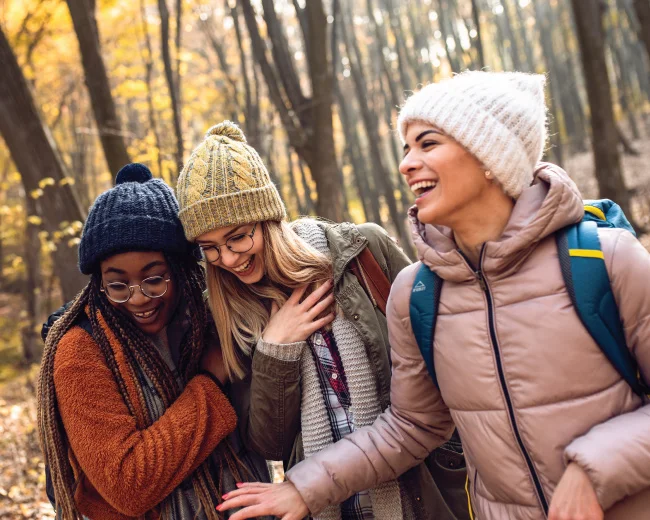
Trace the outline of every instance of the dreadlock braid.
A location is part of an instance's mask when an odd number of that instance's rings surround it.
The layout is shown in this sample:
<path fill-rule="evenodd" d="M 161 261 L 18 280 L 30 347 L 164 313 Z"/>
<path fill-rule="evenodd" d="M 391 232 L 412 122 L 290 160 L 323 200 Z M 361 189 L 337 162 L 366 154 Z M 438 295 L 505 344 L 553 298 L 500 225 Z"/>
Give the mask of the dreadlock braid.
<path fill-rule="evenodd" d="M 60 340 L 82 313 L 91 293 L 91 288 L 89 283 L 76 298 L 66 313 L 54 323 L 47 337 L 39 375 L 38 388 L 38 409 L 37 407 L 40 445 L 52 474 L 56 502 L 62 513 L 62 519 L 79 520 L 83 517 L 77 509 L 74 500 L 74 475 L 68 458 L 66 437 L 58 410 L 54 385 L 54 363 L 57 347 Z"/>
<path fill-rule="evenodd" d="M 146 428 L 154 422 L 147 412 L 142 378 L 137 376 L 141 370 L 151 382 L 166 408 L 172 403 L 189 380 L 196 375 L 204 349 L 206 332 L 209 328 L 209 313 L 203 298 L 205 286 L 203 269 L 191 258 L 166 255 L 175 284 L 191 318 L 191 330 L 181 342 L 178 373 L 182 381 L 182 388 L 154 344 L 131 320 L 110 304 L 101 292 L 101 277 L 96 273 L 67 311 L 52 327 L 47 337 L 39 379 L 38 412 L 39 436 L 46 461 L 50 467 L 57 505 L 61 511 L 61 518 L 67 520 L 82 520 L 74 500 L 75 484 L 74 474 L 68 455 L 68 441 L 58 410 L 54 385 L 54 361 L 59 342 L 87 308 L 93 338 L 103 355 L 129 411 L 136 419 L 139 428 Z M 209 457 L 191 474 L 191 484 L 208 520 L 218 520 L 220 517 L 215 508 L 220 499 L 221 478 L 211 475 Z M 247 469 L 245 464 L 239 460 L 227 439 L 217 456 L 220 467 L 226 465 L 239 482 L 241 478 L 238 467 Z M 129 374 L 124 374 L 118 362 L 106 332 L 100 321 L 100 315 L 121 344 Z M 138 404 L 134 402 L 127 389 L 126 379 L 130 375 L 136 383 Z M 168 518 L 170 509 L 167 499 L 162 504 L 163 515 Z"/>

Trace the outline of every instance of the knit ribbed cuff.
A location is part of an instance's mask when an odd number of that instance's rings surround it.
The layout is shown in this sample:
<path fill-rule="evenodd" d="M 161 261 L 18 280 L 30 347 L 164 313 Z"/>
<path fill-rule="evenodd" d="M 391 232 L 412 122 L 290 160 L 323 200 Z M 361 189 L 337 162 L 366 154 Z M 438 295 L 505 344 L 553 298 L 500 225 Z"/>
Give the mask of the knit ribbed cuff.
<path fill-rule="evenodd" d="M 279 344 L 267 342 L 260 338 L 255 349 L 270 357 L 284 361 L 296 361 L 300 360 L 303 349 L 306 347 L 307 343 L 304 341 L 286 344 Z"/>

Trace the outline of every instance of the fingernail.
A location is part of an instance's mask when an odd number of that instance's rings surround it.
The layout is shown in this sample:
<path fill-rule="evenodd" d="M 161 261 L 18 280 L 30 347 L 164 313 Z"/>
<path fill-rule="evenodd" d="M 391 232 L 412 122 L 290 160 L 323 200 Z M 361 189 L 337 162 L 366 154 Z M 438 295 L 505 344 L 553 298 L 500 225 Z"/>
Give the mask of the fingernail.
<path fill-rule="evenodd" d="M 236 483 L 236 486 L 239 488 L 243 486 L 243 484 L 241 483 Z"/>
<path fill-rule="evenodd" d="M 217 507 L 216 505 L 216 510 L 221 511 L 222 505 L 218 505 Z"/>
<path fill-rule="evenodd" d="M 228 497 L 229 496 L 227 492 L 226 494 L 222 495 L 222 499 L 226 500 Z"/>

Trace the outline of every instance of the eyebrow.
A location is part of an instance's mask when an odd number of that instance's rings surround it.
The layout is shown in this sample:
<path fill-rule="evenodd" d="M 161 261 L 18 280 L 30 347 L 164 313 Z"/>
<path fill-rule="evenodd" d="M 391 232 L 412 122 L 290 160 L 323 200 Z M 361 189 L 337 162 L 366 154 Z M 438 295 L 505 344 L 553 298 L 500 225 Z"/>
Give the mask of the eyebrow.
<path fill-rule="evenodd" d="M 121 274 L 125 274 L 127 273 L 123 270 L 113 267 L 108 267 L 104 272 L 104 274 L 112 273 Z"/>
<path fill-rule="evenodd" d="M 243 224 L 234 228 L 223 236 L 222 238 L 224 239 L 228 238 L 242 228 L 248 225 L 249 224 Z M 201 244 L 216 243 L 216 242 L 209 240 L 197 240 L 196 243 Z"/>
<path fill-rule="evenodd" d="M 142 271 L 143 273 L 148 271 L 154 267 L 160 266 L 164 266 L 166 262 L 159 260 L 155 260 L 146 265 L 145 267 L 141 269 L 141 273 Z"/>
<path fill-rule="evenodd" d="M 433 134 L 444 135 L 440 131 L 433 129 L 429 129 L 420 133 L 415 139 L 416 143 L 420 141 L 423 137 L 429 134 Z M 403 148 L 405 152 L 408 148 L 409 150 L 409 145 L 405 144 Z"/>
<path fill-rule="evenodd" d="M 142 273 L 146 272 L 153 268 L 161 265 L 165 266 L 165 262 L 160 260 L 156 260 L 151 262 L 141 269 Z M 108 267 L 103 274 L 114 273 L 122 275 L 126 274 L 126 271 L 119 269 L 115 267 Z"/>

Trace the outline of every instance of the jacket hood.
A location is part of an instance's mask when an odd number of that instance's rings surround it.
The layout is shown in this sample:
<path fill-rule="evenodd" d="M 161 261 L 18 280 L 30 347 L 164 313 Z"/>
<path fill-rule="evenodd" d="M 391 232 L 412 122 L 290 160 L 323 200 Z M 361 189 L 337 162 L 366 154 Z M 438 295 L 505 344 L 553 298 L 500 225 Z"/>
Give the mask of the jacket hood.
<path fill-rule="evenodd" d="M 368 241 L 354 224 L 345 222 L 341 223 L 334 223 L 323 220 L 316 220 L 308 218 L 300 218 L 290 224 L 292 228 L 300 237 L 317 250 L 331 257 L 334 283 L 337 283 L 343 275 L 347 266 L 363 249 L 367 245 Z"/>
<path fill-rule="evenodd" d="M 583 202 L 578 188 L 563 169 L 550 163 L 539 163 L 534 174 L 533 184 L 522 192 L 515 205 L 509 220 L 500 238 L 496 240 L 485 243 L 481 270 L 497 279 L 508 275 L 517 269 L 539 242 L 560 229 L 581 220 L 584 213 Z M 420 223 L 417 217 L 417 207 L 413 206 L 409 211 L 412 235 L 419 259 L 444 279 L 457 282 L 469 281 L 475 279 L 475 275 L 459 251 L 450 228 Z"/>

